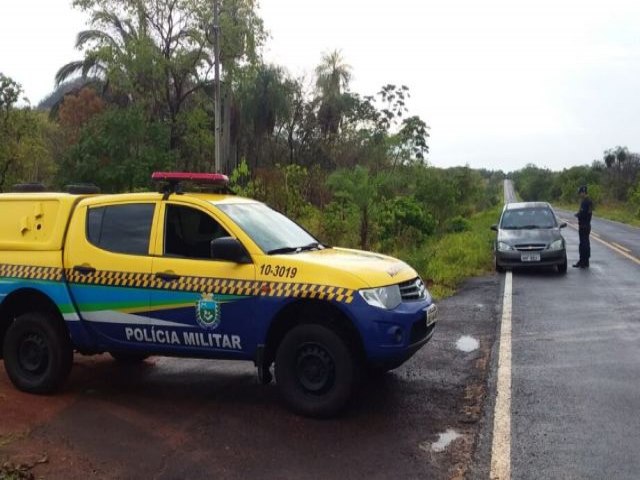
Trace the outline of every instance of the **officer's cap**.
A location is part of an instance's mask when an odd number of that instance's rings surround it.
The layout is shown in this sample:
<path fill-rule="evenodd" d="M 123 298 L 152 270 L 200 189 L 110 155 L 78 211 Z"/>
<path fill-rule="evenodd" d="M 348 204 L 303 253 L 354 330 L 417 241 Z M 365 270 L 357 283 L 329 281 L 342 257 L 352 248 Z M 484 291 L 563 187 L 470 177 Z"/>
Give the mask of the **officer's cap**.
<path fill-rule="evenodd" d="M 579 187 L 578 192 L 579 193 L 585 193 L 586 195 L 587 191 L 587 186 L 585 185 L 583 185 Z"/>

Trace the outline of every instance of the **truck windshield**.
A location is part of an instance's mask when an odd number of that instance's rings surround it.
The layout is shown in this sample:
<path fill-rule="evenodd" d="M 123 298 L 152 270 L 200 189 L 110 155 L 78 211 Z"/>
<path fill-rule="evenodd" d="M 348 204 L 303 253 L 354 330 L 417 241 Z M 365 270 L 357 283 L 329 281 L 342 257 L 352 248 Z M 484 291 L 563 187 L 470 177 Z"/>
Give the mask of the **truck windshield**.
<path fill-rule="evenodd" d="M 261 203 L 239 203 L 235 204 L 217 204 L 215 205 L 227 215 L 267 254 L 288 253 L 297 253 L 301 251 L 325 248 L 312 236 L 289 218 Z"/>

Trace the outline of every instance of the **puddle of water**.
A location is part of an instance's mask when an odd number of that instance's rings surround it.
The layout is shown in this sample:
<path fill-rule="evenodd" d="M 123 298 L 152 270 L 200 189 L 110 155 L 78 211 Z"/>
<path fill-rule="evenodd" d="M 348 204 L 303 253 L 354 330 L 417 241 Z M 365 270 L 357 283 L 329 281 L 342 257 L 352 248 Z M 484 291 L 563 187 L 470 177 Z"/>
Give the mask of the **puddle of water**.
<path fill-rule="evenodd" d="M 479 348 L 479 341 L 471 336 L 462 336 L 457 340 L 456 345 L 457 349 L 466 352 L 471 352 Z"/>
<path fill-rule="evenodd" d="M 462 435 L 452 429 L 448 429 L 446 432 L 439 434 L 439 439 L 431 445 L 431 450 L 437 453 L 443 452 L 452 442 L 458 438 L 462 437 Z"/>

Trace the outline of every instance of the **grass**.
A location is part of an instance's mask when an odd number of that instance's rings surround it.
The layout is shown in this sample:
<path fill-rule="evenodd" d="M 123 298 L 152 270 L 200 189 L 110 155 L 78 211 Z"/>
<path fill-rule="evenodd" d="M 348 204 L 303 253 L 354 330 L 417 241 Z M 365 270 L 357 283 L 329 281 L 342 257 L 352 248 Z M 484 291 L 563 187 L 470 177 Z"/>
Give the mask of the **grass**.
<path fill-rule="evenodd" d="M 418 249 L 397 252 L 396 255 L 417 269 L 422 278 L 427 282 L 430 291 L 435 298 L 442 298 L 454 294 L 463 280 L 470 277 L 487 273 L 493 269 L 493 263 L 492 244 L 496 235 L 489 227 L 498 221 L 501 207 L 497 207 L 476 215 L 469 219 L 471 226 L 470 230 L 458 233 L 451 233 L 432 238 Z"/>
<path fill-rule="evenodd" d="M 634 210 L 635 208 L 630 205 L 622 203 L 611 203 L 601 204 L 599 203 L 595 205 L 594 214 L 595 216 L 628 224 L 636 226 L 640 226 L 640 218 Z M 578 207 L 577 204 L 573 205 L 563 204 L 558 206 L 559 208 L 572 211 L 577 211 Z"/>
<path fill-rule="evenodd" d="M 602 205 L 596 205 L 596 209 L 594 211 L 594 215 L 632 225 L 640 226 L 640 219 L 631 206 L 624 204 L 606 204 Z"/>

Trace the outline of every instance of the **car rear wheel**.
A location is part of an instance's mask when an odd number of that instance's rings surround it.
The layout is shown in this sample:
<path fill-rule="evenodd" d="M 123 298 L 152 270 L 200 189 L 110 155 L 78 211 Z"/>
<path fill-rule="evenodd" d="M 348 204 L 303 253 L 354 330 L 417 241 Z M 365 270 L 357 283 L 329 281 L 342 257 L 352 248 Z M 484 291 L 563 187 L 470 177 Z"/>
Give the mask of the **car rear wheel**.
<path fill-rule="evenodd" d="M 276 381 L 282 397 L 292 410 L 305 415 L 315 417 L 328 417 L 334 415 L 346 406 L 356 386 L 358 375 L 356 358 L 345 338 L 332 329 L 318 324 L 304 324 L 296 327 L 287 333 L 279 347 L 276 355 L 275 368 Z"/>
<path fill-rule="evenodd" d="M 34 312 L 21 315 L 10 325 L 6 333 L 3 346 L 5 368 L 11 381 L 18 389 L 31 393 L 51 393 L 59 389 L 66 379 L 70 371 L 73 360 L 73 351 L 69 337 L 63 325 L 50 315 L 44 313 Z"/>

